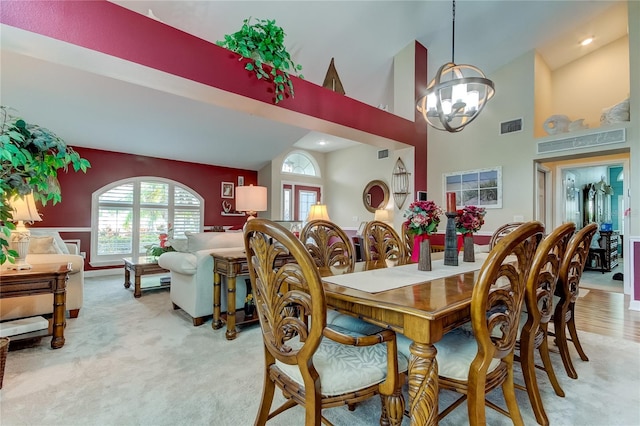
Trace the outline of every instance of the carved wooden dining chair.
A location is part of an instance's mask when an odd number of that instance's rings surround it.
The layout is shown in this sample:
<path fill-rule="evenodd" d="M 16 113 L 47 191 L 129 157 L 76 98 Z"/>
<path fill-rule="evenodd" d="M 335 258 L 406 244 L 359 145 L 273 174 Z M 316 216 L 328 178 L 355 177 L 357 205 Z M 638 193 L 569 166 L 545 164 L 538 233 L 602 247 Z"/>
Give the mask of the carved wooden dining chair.
<path fill-rule="evenodd" d="M 468 418 L 470 425 L 486 425 L 485 405 L 511 418 L 515 425 L 523 424 L 514 389 L 513 367 L 516 338 L 524 302 L 527 281 L 536 250 L 544 232 L 542 223 L 534 221 L 523 224 L 500 240 L 490 252 L 478 274 L 473 289 L 471 301 L 471 331 L 460 327 L 444 335 L 440 341 L 435 343 L 440 389 L 460 393 L 461 397 L 437 415 L 439 421 L 467 399 Z M 501 385 L 508 411 L 485 398 L 485 394 Z M 402 339 L 400 352 L 408 351 L 406 339 Z"/>
<path fill-rule="evenodd" d="M 398 265 L 407 263 L 407 255 L 405 249 L 405 243 L 392 226 L 384 222 L 375 220 L 367 223 L 363 231 L 364 249 L 364 257 L 366 261 L 390 261 Z"/>
<path fill-rule="evenodd" d="M 522 224 L 524 222 L 512 222 L 503 225 L 497 228 L 492 235 L 490 239 L 489 244 L 490 249 L 494 247 L 500 239 L 507 235 Z"/>
<path fill-rule="evenodd" d="M 570 357 L 566 333 L 568 329 L 572 341 L 582 361 L 589 361 L 580 343 L 575 324 L 575 304 L 579 295 L 579 284 L 588 256 L 591 241 L 598 228 L 597 223 L 591 223 L 575 233 L 569 243 L 561 266 L 556 289 L 556 296 L 554 318 L 554 332 L 549 334 L 555 336 L 555 342 L 560 353 L 566 371 L 569 377 L 576 379 L 578 376 Z"/>
<path fill-rule="evenodd" d="M 575 231 L 575 224 L 570 222 L 559 226 L 548 235 L 544 239 L 539 245 L 534 258 L 526 289 L 525 300 L 525 307 L 520 320 L 520 331 L 516 345 L 522 368 L 526 390 L 538 423 L 545 426 L 549 424 L 543 405 L 538 386 L 536 375 L 536 368 L 542 368 L 546 373 L 557 395 L 565 396 L 554 372 L 547 343 L 548 325 L 553 316 L 554 295 L 561 265 L 568 244 Z M 535 365 L 534 352 L 536 348 L 539 352 L 543 367 Z M 523 387 L 516 385 L 519 389 Z"/>
<path fill-rule="evenodd" d="M 255 424 L 263 425 L 270 419 L 298 404 L 305 408 L 305 425 L 330 424 L 320 410 L 331 407 L 354 404 L 380 393 L 383 403 L 381 422 L 400 425 L 404 404 L 400 390 L 399 373 L 407 370 L 407 358 L 397 354 L 396 334 L 388 329 L 369 337 L 355 337 L 326 326 L 327 306 L 322 281 L 314 261 L 299 239 L 280 225 L 265 219 L 250 220 L 245 226 L 244 239 L 250 276 L 262 332 L 265 362 L 263 392 Z M 271 410 L 276 385 L 287 399 L 279 408 Z M 291 256 L 295 261 L 278 267 L 276 260 L 281 253 Z M 394 413 L 401 418 L 389 419 Z"/>
<path fill-rule="evenodd" d="M 331 221 L 321 220 L 312 220 L 305 225 L 300 234 L 300 239 L 315 262 L 316 266 L 320 268 L 330 269 L 336 267 L 344 273 L 352 273 L 356 262 L 355 249 L 350 239 L 340 227 Z"/>

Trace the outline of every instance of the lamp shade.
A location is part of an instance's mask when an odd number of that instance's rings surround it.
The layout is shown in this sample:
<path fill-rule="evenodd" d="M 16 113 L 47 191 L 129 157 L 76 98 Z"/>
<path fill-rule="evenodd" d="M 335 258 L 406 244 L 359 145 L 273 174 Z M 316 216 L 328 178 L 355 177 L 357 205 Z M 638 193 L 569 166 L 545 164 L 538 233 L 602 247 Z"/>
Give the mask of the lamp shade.
<path fill-rule="evenodd" d="M 42 220 L 37 210 L 32 192 L 23 196 L 17 195 L 11 198 L 9 203 L 12 209 L 12 221 L 16 222 L 18 221 L 33 222 Z"/>
<path fill-rule="evenodd" d="M 330 221 L 330 219 L 328 214 L 326 205 L 318 203 L 311 206 L 307 219 L 307 221 L 317 220 L 321 220 Z"/>
<path fill-rule="evenodd" d="M 375 212 L 374 220 L 379 221 L 386 222 L 390 221 L 390 215 L 388 210 L 384 209 L 377 209 Z"/>
<path fill-rule="evenodd" d="M 262 186 L 256 186 L 250 185 L 248 186 L 240 186 L 236 188 L 236 210 L 239 211 L 252 212 L 267 211 L 267 188 Z"/>

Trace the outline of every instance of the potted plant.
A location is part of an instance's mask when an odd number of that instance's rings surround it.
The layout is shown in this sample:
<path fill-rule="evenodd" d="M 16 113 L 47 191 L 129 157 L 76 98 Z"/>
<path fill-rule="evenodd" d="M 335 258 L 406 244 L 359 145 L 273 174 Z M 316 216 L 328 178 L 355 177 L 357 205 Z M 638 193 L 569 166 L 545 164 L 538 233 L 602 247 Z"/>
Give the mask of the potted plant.
<path fill-rule="evenodd" d="M 216 44 L 239 54 L 249 60 L 244 69 L 255 72 L 258 79 L 264 79 L 273 82 L 275 94 L 274 104 L 282 101 L 287 93 L 293 98 L 294 94 L 293 84 L 290 78 L 290 72 L 295 72 L 302 80 L 304 76 L 297 73 L 303 69 L 301 65 L 294 63 L 284 45 L 284 36 L 286 35 L 281 27 L 277 26 L 275 20 L 258 19 L 256 23 L 250 23 L 251 17 L 244 20 L 240 30 L 232 34 L 225 35 L 223 40 L 215 42 Z M 265 69 L 265 65 L 271 66 L 271 70 Z"/>
<path fill-rule="evenodd" d="M 38 125 L 29 123 L 21 118 L 13 116 L 7 111 L 11 108 L 0 106 L 0 157 L 2 161 L 0 172 L 0 265 L 7 261 L 14 262 L 14 258 L 17 254 L 14 250 L 10 250 L 8 240 L 11 230 L 15 229 L 15 225 L 11 222 L 12 216 L 12 210 L 9 201 L 14 195 L 25 195 L 33 191 L 34 198 L 44 205 L 50 200 L 55 204 L 62 200 L 57 175 L 58 170 L 62 169 L 66 171 L 70 163 L 75 171 L 85 172 L 90 166 L 89 161 L 81 157 L 59 137 L 49 130 Z"/>

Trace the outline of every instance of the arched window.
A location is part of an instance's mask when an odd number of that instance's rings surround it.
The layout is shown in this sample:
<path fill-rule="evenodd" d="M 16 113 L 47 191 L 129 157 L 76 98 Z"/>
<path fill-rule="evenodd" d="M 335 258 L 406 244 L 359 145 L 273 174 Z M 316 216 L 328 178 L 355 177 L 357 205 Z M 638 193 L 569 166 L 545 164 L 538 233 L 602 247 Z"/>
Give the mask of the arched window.
<path fill-rule="evenodd" d="M 320 177 L 319 168 L 315 160 L 310 156 L 300 151 L 294 151 L 287 156 L 283 162 L 281 170 L 281 173 L 302 175 Z"/>
<path fill-rule="evenodd" d="M 183 236 L 185 231 L 200 232 L 203 227 L 203 198 L 189 188 L 171 180 L 155 177 L 137 177 L 112 183 L 94 192 L 92 196 L 92 230 L 91 265 L 102 266 L 121 263 L 122 258 L 146 254 L 146 246 L 159 243 L 159 235 L 166 232 L 177 237 Z"/>

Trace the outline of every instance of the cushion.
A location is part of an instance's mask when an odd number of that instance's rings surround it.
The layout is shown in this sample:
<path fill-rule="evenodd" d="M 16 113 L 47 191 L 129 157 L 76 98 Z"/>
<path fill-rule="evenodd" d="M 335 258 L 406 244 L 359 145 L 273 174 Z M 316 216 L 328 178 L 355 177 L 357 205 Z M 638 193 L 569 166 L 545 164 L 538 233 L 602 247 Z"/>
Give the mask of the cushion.
<path fill-rule="evenodd" d="M 70 254 L 68 249 L 66 245 L 58 232 L 44 229 L 30 228 L 30 232 L 32 237 L 36 236 L 52 236 L 54 239 L 58 248 L 59 248 L 62 254 Z"/>
<path fill-rule="evenodd" d="M 463 381 L 467 381 L 470 366 L 478 351 L 477 343 L 474 337 L 469 333 L 463 330 L 456 329 L 445 334 L 442 339 L 434 344 L 437 350 L 436 358 L 438 365 L 438 372 L 440 376 Z M 397 336 L 399 353 L 409 357 L 410 353 L 409 347 L 412 341 L 403 335 L 399 334 Z M 487 373 L 489 373 L 496 369 L 500 364 L 500 359 L 493 359 L 490 364 Z"/>
<path fill-rule="evenodd" d="M 208 249 L 244 247 L 244 234 L 240 232 L 211 232 L 193 233 L 188 231 L 184 233 L 187 237 L 187 251 L 192 253 L 198 251 Z"/>
<path fill-rule="evenodd" d="M 57 246 L 56 242 L 52 236 L 31 236 L 29 243 L 29 247 L 28 254 L 62 254 L 62 250 Z"/>
<path fill-rule="evenodd" d="M 168 241 L 168 245 L 169 245 L 174 248 L 175 251 L 182 252 L 187 252 L 188 250 L 188 242 L 187 238 L 169 238 Z"/>
<path fill-rule="evenodd" d="M 377 344 L 372 346 L 362 347 L 349 346 L 335 342 L 324 337 L 313 358 L 314 365 L 320 376 L 322 394 L 326 396 L 338 395 L 355 391 L 384 381 L 386 377 L 387 363 L 386 344 Z M 303 387 L 302 377 L 296 365 L 288 365 L 276 360 L 277 367 Z M 400 373 L 406 371 L 408 367 L 408 362 L 405 356 L 398 354 L 398 365 Z M 293 340 L 288 343 L 293 347 L 301 347 Z"/>
<path fill-rule="evenodd" d="M 171 271 L 187 275 L 194 275 L 197 271 L 197 257 L 192 254 L 177 252 L 165 252 L 158 257 L 158 265 L 163 268 L 167 269 Z"/>
<path fill-rule="evenodd" d="M 327 327 L 339 327 L 340 329 L 347 330 L 354 332 L 360 335 L 369 335 L 377 333 L 384 329 L 360 319 L 345 314 L 341 314 L 335 311 L 328 310 L 327 315 Z M 350 334 L 342 331 L 345 334 Z"/>

